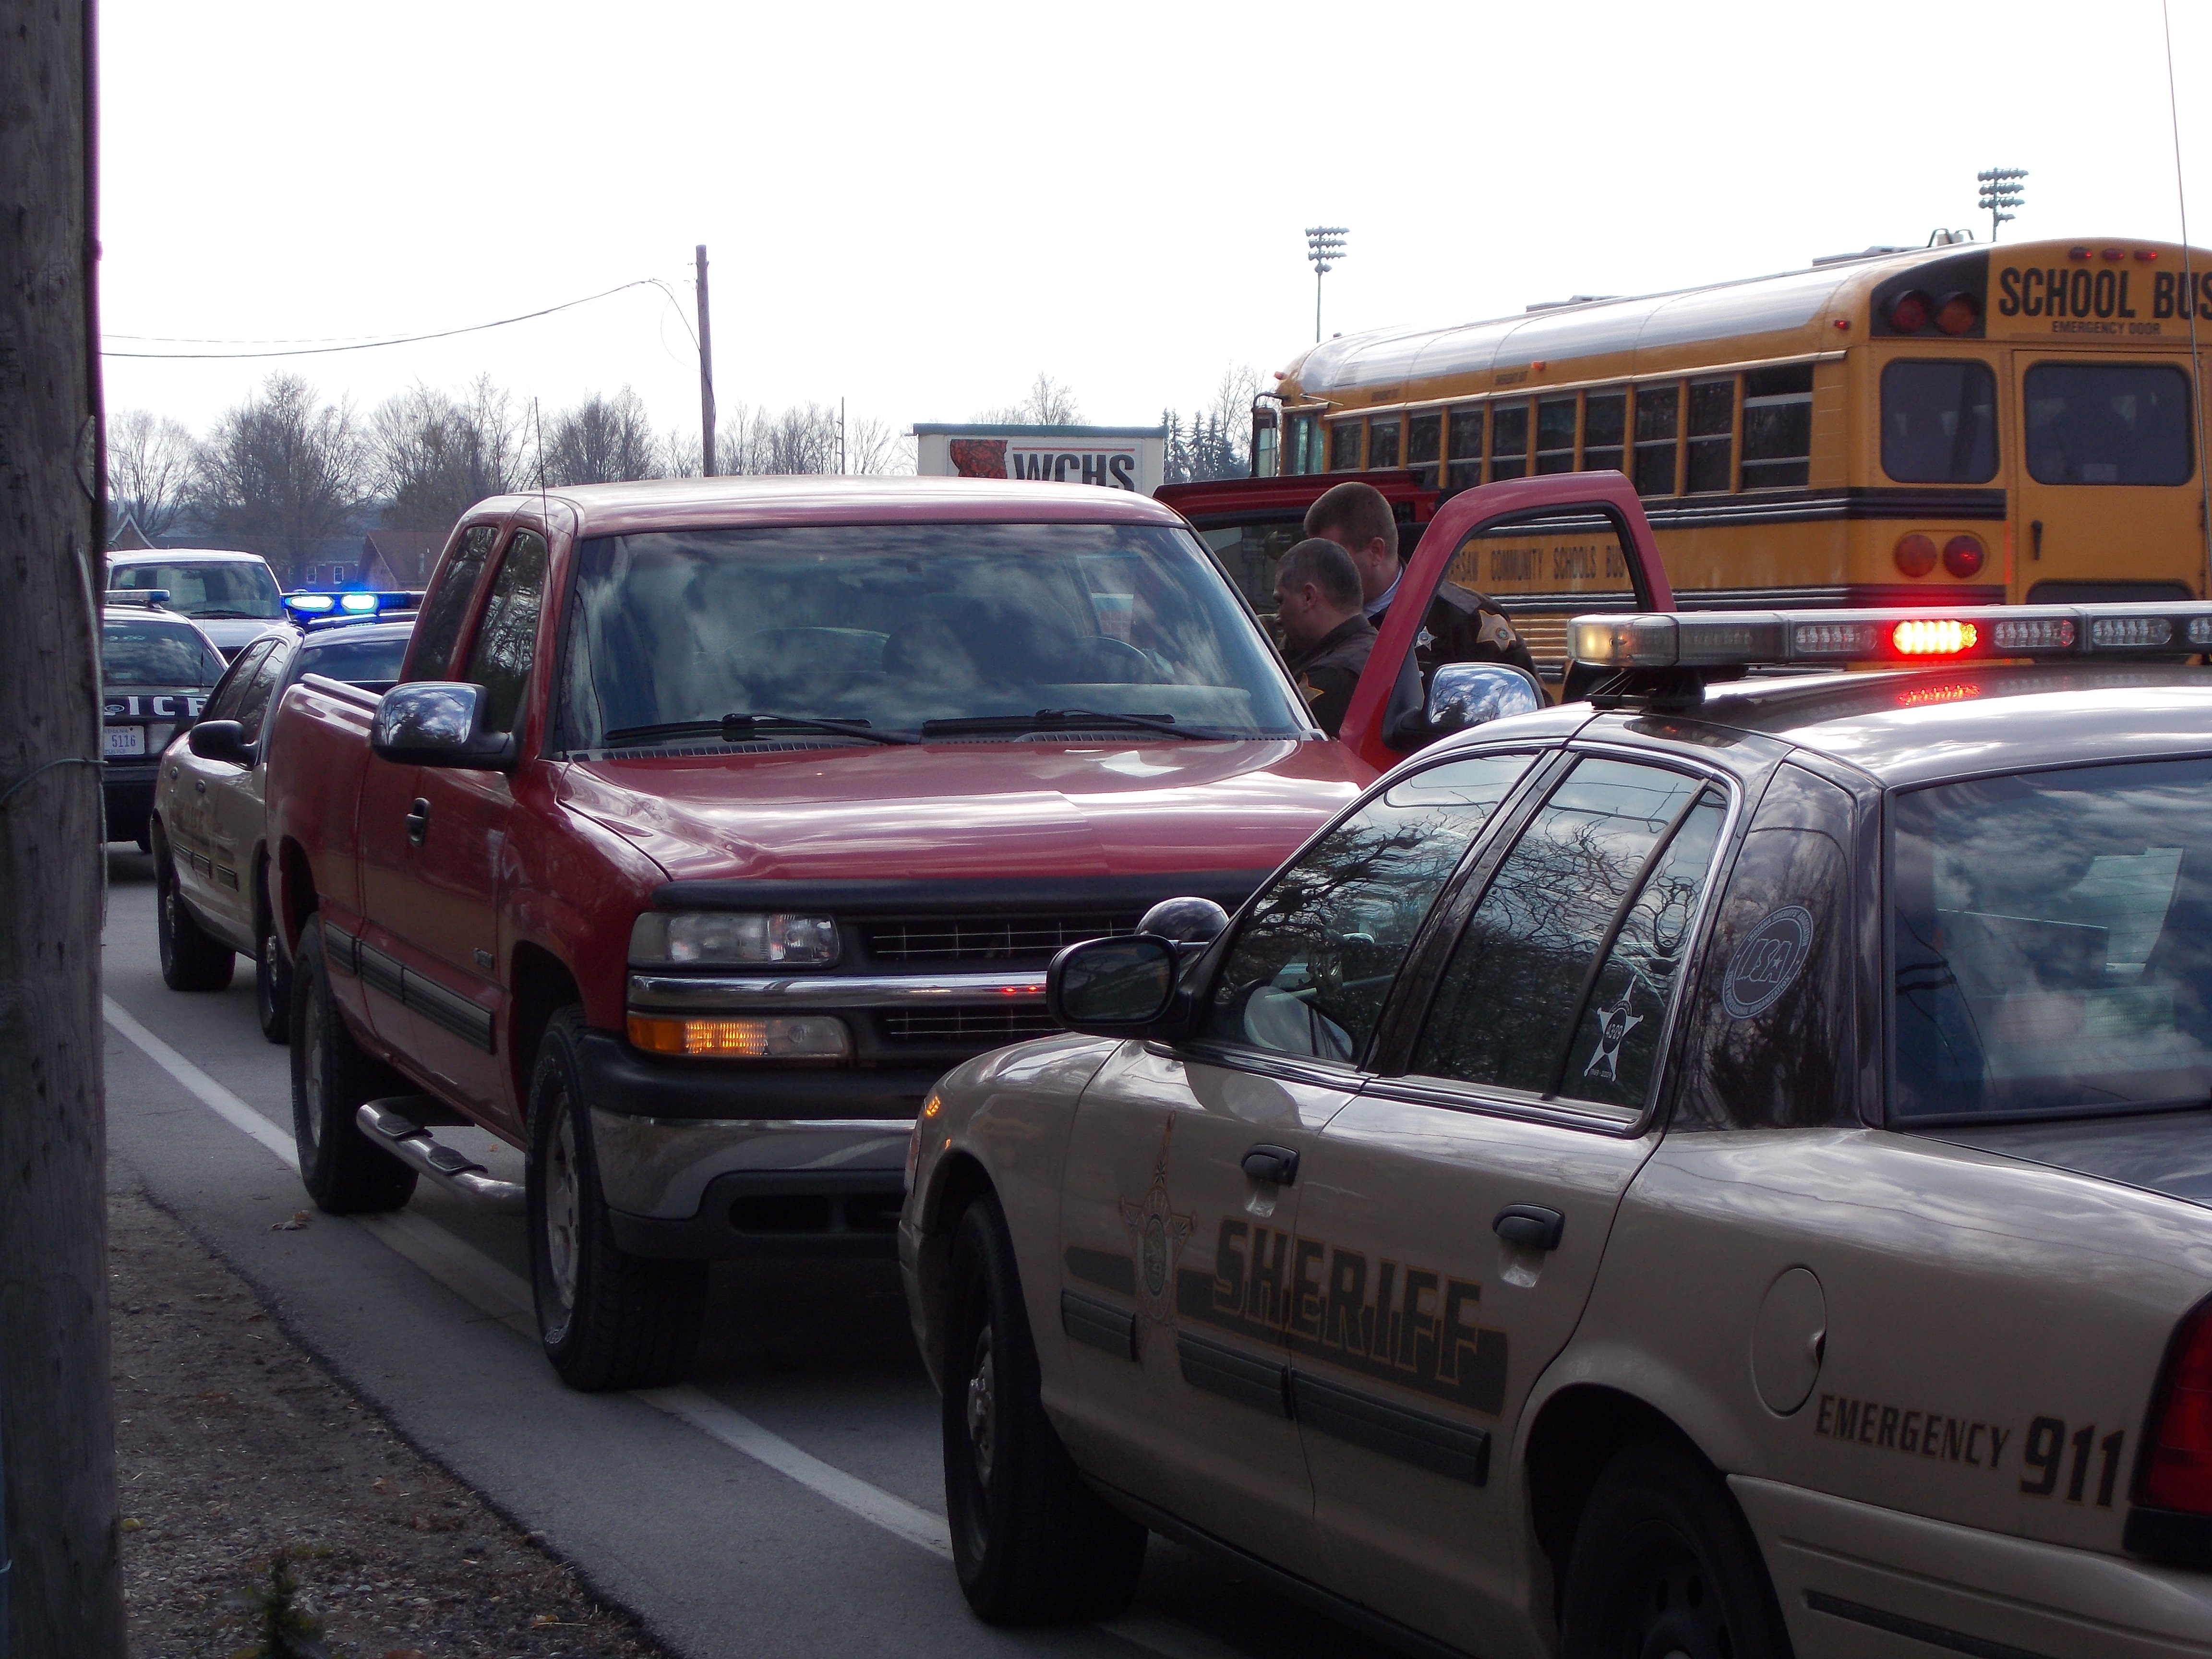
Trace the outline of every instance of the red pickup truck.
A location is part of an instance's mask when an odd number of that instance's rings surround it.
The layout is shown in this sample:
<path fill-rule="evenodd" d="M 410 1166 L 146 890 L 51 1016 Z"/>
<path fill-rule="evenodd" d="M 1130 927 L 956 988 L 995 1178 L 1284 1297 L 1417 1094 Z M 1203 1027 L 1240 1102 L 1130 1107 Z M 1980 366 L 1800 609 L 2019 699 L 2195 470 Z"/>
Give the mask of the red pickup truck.
<path fill-rule="evenodd" d="M 908 1132 L 932 1082 L 963 1058 L 1053 1028 L 1042 999 L 1048 961 L 1067 943 L 1132 929 L 1156 902 L 1197 893 L 1231 908 L 1392 757 L 1379 732 L 1419 611 L 1390 617 L 1338 743 L 1323 738 L 1254 617 L 1183 520 L 1125 492 L 997 481 L 705 479 L 573 489 L 484 501 L 457 526 L 433 580 L 398 684 L 382 696 L 311 676 L 282 702 L 268 793 L 275 907 L 291 960 L 294 1108 L 305 1183 L 326 1211 L 398 1206 L 422 1173 L 527 1212 L 538 1319 L 550 1362 L 578 1388 L 636 1387 L 678 1374 L 696 1340 L 708 1260 L 778 1252 L 893 1251 Z M 526 1149 L 527 1179 L 517 1191 L 428 1132 L 465 1121 Z M 1589 479 L 1492 486 L 1540 502 Z M 1434 586 L 1443 549 L 1407 574 Z"/>

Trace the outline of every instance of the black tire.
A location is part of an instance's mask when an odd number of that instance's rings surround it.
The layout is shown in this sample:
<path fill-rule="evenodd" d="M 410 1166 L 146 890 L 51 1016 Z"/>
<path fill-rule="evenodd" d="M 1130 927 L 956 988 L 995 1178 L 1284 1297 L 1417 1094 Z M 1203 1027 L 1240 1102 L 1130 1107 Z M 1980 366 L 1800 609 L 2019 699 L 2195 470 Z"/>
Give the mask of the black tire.
<path fill-rule="evenodd" d="M 541 1041 L 528 1098 L 530 1139 L 527 1194 L 532 1288 L 544 1352 L 565 1384 L 585 1393 L 659 1386 L 680 1379 L 691 1363 L 703 1322 L 708 1270 L 706 1261 L 653 1259 L 628 1254 L 616 1244 L 596 1163 L 577 1045 L 586 1027 L 581 1009 L 572 1006 L 553 1014 Z"/>
<path fill-rule="evenodd" d="M 955 1230 L 940 1372 L 946 1499 L 956 1570 L 972 1610 L 994 1625 L 1045 1624 L 1111 1618 L 1126 1609 L 1135 1592 L 1146 1547 L 1146 1528 L 1112 1510 L 1085 1482 L 1042 1407 L 1038 1358 L 1023 1304 L 1012 1239 L 996 1198 L 986 1194 L 964 1211 Z"/>
<path fill-rule="evenodd" d="M 182 897 L 173 860 L 164 849 L 156 856 L 157 937 L 161 968 L 165 984 L 173 991 L 193 993 L 220 991 L 230 985 L 234 968 L 235 952 L 202 929 Z"/>
<path fill-rule="evenodd" d="M 389 1071 L 359 1049 L 332 995 L 319 919 L 309 918 L 292 975 L 289 1026 L 300 1034 L 290 1054 L 294 1123 L 302 1182 L 319 1209 L 332 1214 L 387 1212 L 404 1206 L 416 1188 L 417 1171 L 370 1141 L 356 1122 L 356 1109 L 368 1100 L 407 1091 Z"/>
<path fill-rule="evenodd" d="M 1648 1440 L 1626 1446 L 1602 1471 L 1583 1511 L 1571 1546 L 1563 1608 L 1562 1659 L 1638 1659 L 1647 1654 L 1683 1655 L 1687 1659 L 1790 1659 L 1792 1647 L 1755 1539 L 1719 1476 L 1685 1446 Z"/>
<path fill-rule="evenodd" d="M 259 941 L 256 957 L 254 987 L 257 1019 L 266 1041 L 281 1046 L 289 1041 L 290 1022 L 291 975 L 274 918 L 269 914 L 265 901 L 260 905 Z"/>

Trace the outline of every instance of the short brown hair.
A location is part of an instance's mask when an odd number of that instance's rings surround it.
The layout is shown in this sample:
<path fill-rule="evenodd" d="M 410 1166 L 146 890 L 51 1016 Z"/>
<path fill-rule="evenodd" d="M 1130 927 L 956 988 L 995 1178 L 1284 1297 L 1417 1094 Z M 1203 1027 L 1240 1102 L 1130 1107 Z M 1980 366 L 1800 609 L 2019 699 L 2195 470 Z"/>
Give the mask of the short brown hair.
<path fill-rule="evenodd" d="M 1278 582 L 1292 590 L 1311 582 L 1334 609 L 1357 611 L 1362 606 L 1363 592 L 1359 574 L 1349 554 L 1336 543 L 1320 538 L 1309 538 L 1293 545 L 1282 557 L 1278 572 Z"/>
<path fill-rule="evenodd" d="M 1327 537 L 1336 532 L 1346 536 L 1354 545 L 1364 546 L 1379 538 L 1393 559 L 1399 556 L 1399 530 L 1389 503 L 1379 489 L 1368 483 L 1350 480 L 1329 489 L 1308 509 L 1303 526 L 1308 537 Z"/>

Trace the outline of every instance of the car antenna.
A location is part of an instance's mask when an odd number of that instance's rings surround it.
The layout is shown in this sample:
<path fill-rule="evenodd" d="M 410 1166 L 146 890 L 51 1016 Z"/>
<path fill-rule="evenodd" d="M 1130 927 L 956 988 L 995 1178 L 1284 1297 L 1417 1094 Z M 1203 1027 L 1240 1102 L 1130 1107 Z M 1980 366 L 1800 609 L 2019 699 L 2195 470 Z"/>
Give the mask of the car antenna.
<path fill-rule="evenodd" d="M 2193 269 L 2193 253 L 2187 228 L 2186 199 L 2172 41 L 2169 0 L 2160 0 L 2169 89 L 2169 106 L 2174 145 L 2178 205 L 2179 210 L 2185 294 L 2189 301 L 2187 310 L 2193 381 L 2202 396 L 2203 370 L 2198 349 L 2198 279 Z M 2203 421 L 2197 422 L 2198 470 L 2200 479 L 2200 531 L 2204 539 L 2207 558 L 2207 597 L 2212 597 L 2212 477 L 2206 476 Z"/>

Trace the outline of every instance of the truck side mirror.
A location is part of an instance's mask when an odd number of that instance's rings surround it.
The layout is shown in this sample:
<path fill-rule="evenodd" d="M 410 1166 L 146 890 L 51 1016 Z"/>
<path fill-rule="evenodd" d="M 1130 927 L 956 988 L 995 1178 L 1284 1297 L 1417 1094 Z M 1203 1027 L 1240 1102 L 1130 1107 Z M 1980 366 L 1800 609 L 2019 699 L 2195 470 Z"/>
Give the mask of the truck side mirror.
<path fill-rule="evenodd" d="M 1448 663 L 1435 669 L 1425 711 L 1431 732 L 1440 736 L 1512 715 L 1539 711 L 1547 705 L 1539 682 L 1517 665 L 1502 663 Z"/>
<path fill-rule="evenodd" d="M 185 738 L 191 752 L 198 758 L 229 763 L 242 768 L 249 768 L 254 763 L 254 750 L 244 738 L 242 724 L 231 720 L 203 720 L 191 725 Z"/>
<path fill-rule="evenodd" d="M 380 697 L 370 729 L 370 746 L 374 756 L 396 763 L 453 769 L 512 770 L 516 760 L 517 741 L 514 734 L 486 732 L 483 725 L 486 710 L 483 687 L 466 683 L 417 682 L 398 686 Z"/>
<path fill-rule="evenodd" d="M 1047 999 L 1048 1012 L 1064 1027 L 1091 1035 L 1114 1037 L 1140 1036 L 1165 1012 L 1176 992 L 1179 955 L 1175 943 L 1161 938 L 1141 935 L 1096 939 L 1068 946 L 1055 957 L 1048 970 Z"/>

